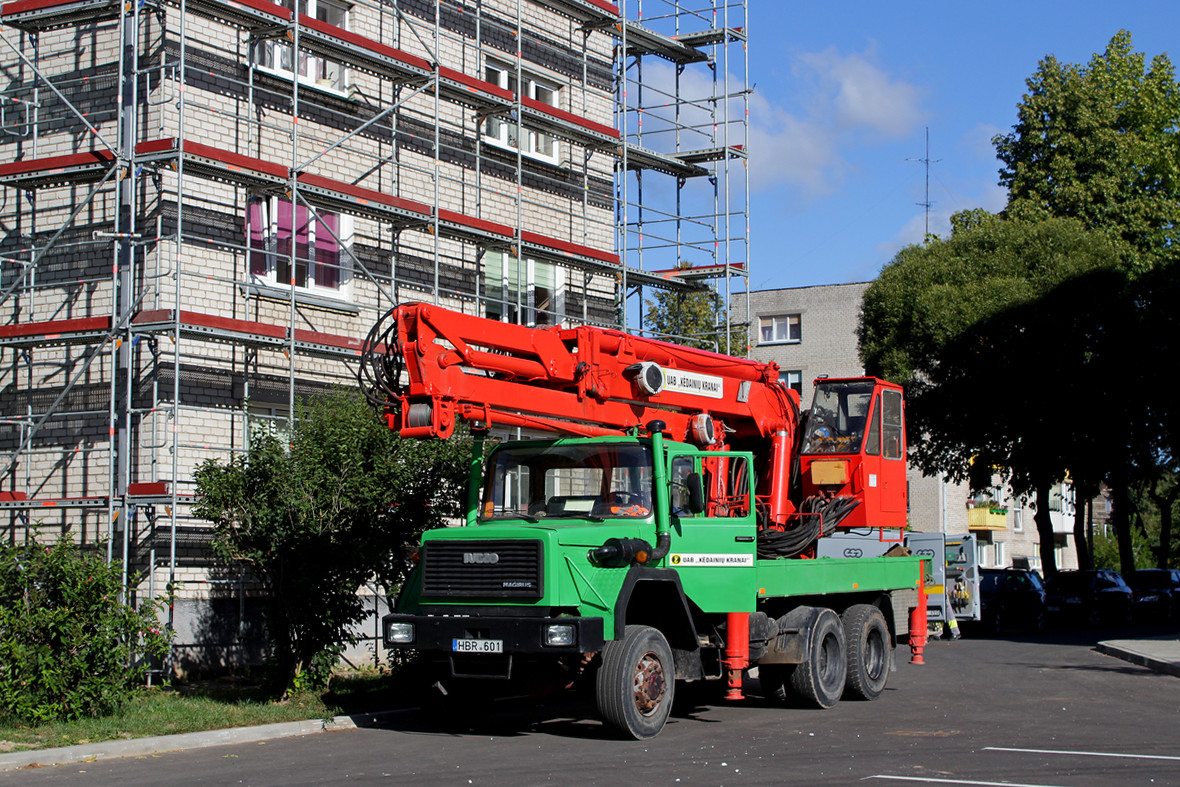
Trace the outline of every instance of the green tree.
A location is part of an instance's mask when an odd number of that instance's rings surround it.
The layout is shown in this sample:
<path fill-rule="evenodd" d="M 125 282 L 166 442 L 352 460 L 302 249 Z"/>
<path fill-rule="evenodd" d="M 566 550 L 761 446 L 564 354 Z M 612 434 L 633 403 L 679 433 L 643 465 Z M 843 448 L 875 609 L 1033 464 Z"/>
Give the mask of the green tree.
<path fill-rule="evenodd" d="M 1074 218 L 1095 229 L 1126 240 L 1140 270 L 1172 256 L 1180 237 L 1180 88 L 1167 55 L 1157 55 L 1147 67 L 1144 54 L 1132 52 L 1131 33 L 1122 30 L 1113 37 L 1103 53 L 1094 55 L 1088 65 L 1065 64 L 1048 55 L 1027 82 L 1028 90 L 1018 107 L 1018 120 L 1011 133 L 993 138 L 1001 162 L 1000 183 L 1010 189 L 1006 215 L 1013 218 L 1038 219 L 1052 216 Z"/>
<path fill-rule="evenodd" d="M 1126 242 L 1124 256 L 1135 275 L 1163 266 L 1171 267 L 1180 236 L 1180 90 L 1173 66 L 1165 55 L 1154 56 L 1149 65 L 1143 54 L 1133 52 L 1131 34 L 1122 30 L 1086 65 L 1064 64 L 1049 55 L 1028 81 L 1028 90 L 1018 107 L 1018 121 L 1010 134 L 995 137 L 998 156 L 1004 162 L 999 181 L 1010 189 L 1006 217 L 1033 220 L 1050 216 L 1076 218 L 1090 228 Z M 1139 411 L 1120 413 L 1120 422 L 1129 430 L 1104 480 L 1110 485 L 1114 502 L 1113 523 L 1126 570 L 1132 565 L 1131 519 L 1134 507 L 1130 487 L 1176 469 L 1177 453 L 1166 444 L 1164 422 L 1175 419 L 1173 402 L 1153 401 L 1138 401 Z M 1120 304 L 1123 325 L 1128 317 L 1141 328 L 1125 351 L 1133 355 L 1160 343 L 1160 335 L 1142 329 L 1160 320 L 1158 308 L 1175 311 L 1152 295 L 1152 289 L 1136 281 L 1137 302 Z M 1164 354 L 1139 356 L 1150 370 Z M 1143 379 L 1143 383 L 1156 388 L 1154 381 Z M 1083 486 L 1092 493 L 1097 486 Z"/>
<path fill-rule="evenodd" d="M 1111 441 L 1117 441 L 1117 431 L 1099 414 L 1114 408 L 1105 391 L 1090 382 L 1115 372 L 1101 366 L 1119 357 L 1108 349 L 1120 332 L 1112 322 L 1110 303 L 1126 288 L 1118 244 L 1072 220 L 1009 221 L 974 210 L 954 217 L 951 237 L 903 249 L 866 291 L 859 334 L 862 361 L 868 372 L 906 385 L 910 442 L 916 464 L 927 473 L 939 473 L 981 489 L 989 487 L 996 470 L 1006 477 L 1016 494 L 1035 494 L 1043 566 L 1050 574 L 1055 568 L 1048 500 L 1052 485 L 1067 476 L 1088 480 L 1100 475 Z"/>
<path fill-rule="evenodd" d="M 673 343 L 744 357 L 747 350 L 748 336 L 745 328 L 732 328 L 726 345 L 726 308 L 720 296 L 711 289 L 682 290 L 657 291 L 652 300 L 646 301 L 645 328 Z"/>
<path fill-rule="evenodd" d="M 194 513 L 215 523 L 214 549 L 222 559 L 246 563 L 265 587 L 264 614 L 281 691 L 324 683 L 344 644 L 354 641 L 353 627 L 367 614 L 357 593 L 362 584 L 375 579 L 391 591 L 402 581 L 409 554 L 423 530 L 444 525 L 449 517 L 459 515 L 471 448 L 470 441 L 457 436 L 449 440 L 401 440 L 358 394 L 339 392 L 314 396 L 301 407 L 289 444 L 263 429 L 253 435 L 248 454 L 223 464 L 212 459 L 198 466 L 195 476 L 200 497 Z"/>

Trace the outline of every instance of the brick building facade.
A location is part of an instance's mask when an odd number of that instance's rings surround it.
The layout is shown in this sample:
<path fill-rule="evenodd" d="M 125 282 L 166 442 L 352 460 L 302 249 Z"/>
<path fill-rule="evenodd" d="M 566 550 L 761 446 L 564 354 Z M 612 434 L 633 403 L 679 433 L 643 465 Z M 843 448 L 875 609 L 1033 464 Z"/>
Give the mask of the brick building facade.
<path fill-rule="evenodd" d="M 146 2 L 17 0 L 0 8 L 6 83 L 0 91 L 0 267 L 0 454 L 6 457 L 0 494 L 6 539 L 67 534 L 88 546 L 108 538 L 113 558 L 126 557 L 128 592 L 156 597 L 172 585 L 183 603 L 196 602 L 188 623 L 175 619 L 180 646 L 197 650 L 222 621 L 207 601 L 221 598 L 236 615 L 250 578 L 209 558 L 207 525 L 188 516 L 196 465 L 242 452 L 256 423 L 286 423 L 298 398 L 336 385 L 353 385 L 361 341 L 375 321 L 397 302 L 422 300 L 501 320 L 536 325 L 587 323 L 625 326 L 628 307 L 646 288 L 698 286 L 658 273 L 678 266 L 684 250 L 644 224 L 639 200 L 679 193 L 689 214 L 694 200 L 712 202 L 745 172 L 745 62 L 726 53 L 745 50 L 745 5 L 726 4 L 705 17 L 672 1 L 665 15 L 639 25 L 606 0 L 300 0 L 220 0 Z M 713 124 L 691 116 L 701 97 L 670 92 L 637 90 L 644 59 L 713 75 Z M 723 275 L 745 264 L 745 238 L 726 238 L 720 222 L 707 239 Z M 684 219 L 662 212 L 664 228 Z"/>

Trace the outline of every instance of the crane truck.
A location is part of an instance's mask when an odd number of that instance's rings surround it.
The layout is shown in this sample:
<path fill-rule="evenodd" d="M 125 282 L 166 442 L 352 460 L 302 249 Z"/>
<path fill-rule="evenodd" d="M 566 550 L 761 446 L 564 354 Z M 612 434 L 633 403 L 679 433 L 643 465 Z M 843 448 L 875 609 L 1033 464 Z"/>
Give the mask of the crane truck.
<path fill-rule="evenodd" d="M 413 649 L 439 668 L 437 685 L 452 696 L 473 685 L 551 678 L 556 684 L 592 687 L 600 717 L 626 737 L 644 740 L 660 733 L 668 717 L 678 683 L 716 679 L 729 700 L 743 698 L 743 676 L 755 666 L 765 695 L 783 702 L 828 709 L 843 697 L 871 700 L 883 693 L 900 639 L 919 649 L 925 632 L 922 560 L 902 555 L 855 559 L 816 558 L 816 540 L 840 527 L 898 532 L 906 522 L 904 399 L 900 387 L 874 378 L 820 379 L 806 424 L 801 420 L 798 393 L 779 380 L 778 367 L 593 326 L 534 328 L 460 314 L 431 304 L 398 305 L 375 326 L 366 341 L 360 381 L 401 436 L 449 438 L 461 420 L 471 427 L 475 442 L 463 525 L 426 531 L 393 611 L 382 619 L 383 640 L 390 649 Z M 486 451 L 483 436 L 503 429 L 544 438 L 501 442 Z"/>

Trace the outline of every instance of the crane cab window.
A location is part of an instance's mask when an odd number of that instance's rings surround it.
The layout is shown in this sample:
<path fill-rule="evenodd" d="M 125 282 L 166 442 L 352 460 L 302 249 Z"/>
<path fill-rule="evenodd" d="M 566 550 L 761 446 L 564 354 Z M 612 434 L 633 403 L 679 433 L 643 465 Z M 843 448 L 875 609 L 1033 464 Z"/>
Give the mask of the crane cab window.
<path fill-rule="evenodd" d="M 902 411 L 902 395 L 901 391 L 885 389 L 882 393 L 881 409 L 882 415 L 883 454 L 886 459 L 902 459 L 904 452 L 904 427 Z"/>
<path fill-rule="evenodd" d="M 816 387 L 814 400 L 807 423 L 807 430 L 802 453 L 815 454 L 851 454 L 860 452 L 867 425 L 874 386 L 872 381 L 818 383 Z"/>

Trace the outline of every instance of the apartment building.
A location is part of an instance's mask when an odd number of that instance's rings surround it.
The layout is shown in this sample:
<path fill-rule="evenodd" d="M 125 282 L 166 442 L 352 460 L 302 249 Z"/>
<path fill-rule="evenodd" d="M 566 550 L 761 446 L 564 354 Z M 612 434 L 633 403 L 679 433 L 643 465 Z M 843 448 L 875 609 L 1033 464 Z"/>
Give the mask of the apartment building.
<path fill-rule="evenodd" d="M 98 544 L 125 565 L 128 593 L 155 597 L 172 587 L 182 602 L 243 593 L 249 578 L 214 564 L 207 551 L 208 526 L 188 516 L 194 467 L 244 450 L 255 423 L 286 423 L 299 397 L 336 385 L 353 385 L 363 338 L 381 315 L 398 302 L 426 301 L 508 322 L 536 325 L 591 323 L 625 327 L 648 288 L 712 287 L 727 292 L 745 283 L 747 257 L 746 100 L 748 93 L 745 3 L 578 0 L 251 0 L 16 0 L 0 5 L 0 231 L 0 375 L 1 535 L 18 542 L 34 530 Z"/>

